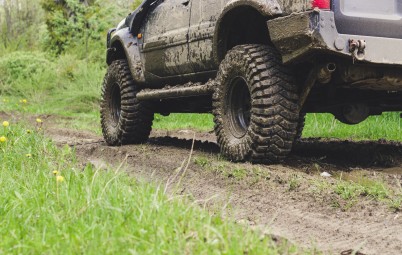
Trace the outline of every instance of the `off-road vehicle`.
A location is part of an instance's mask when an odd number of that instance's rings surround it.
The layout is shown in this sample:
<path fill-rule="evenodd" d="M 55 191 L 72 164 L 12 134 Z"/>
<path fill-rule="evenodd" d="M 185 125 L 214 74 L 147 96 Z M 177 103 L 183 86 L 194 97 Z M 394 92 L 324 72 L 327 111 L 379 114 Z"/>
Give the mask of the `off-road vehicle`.
<path fill-rule="evenodd" d="M 222 154 L 232 161 L 247 161 L 267 163 L 277 162 L 285 158 L 291 150 L 295 140 L 300 137 L 306 113 L 331 113 L 340 121 L 347 124 L 358 124 L 371 115 L 377 115 L 387 111 L 402 111 L 402 0 L 180 0 L 146 0 L 107 35 L 107 62 L 109 66 L 103 85 L 101 108 L 101 120 L 104 137 L 109 145 L 117 145 L 146 142 L 150 134 L 154 113 L 165 115 L 172 113 L 213 113 L 217 138 Z"/>

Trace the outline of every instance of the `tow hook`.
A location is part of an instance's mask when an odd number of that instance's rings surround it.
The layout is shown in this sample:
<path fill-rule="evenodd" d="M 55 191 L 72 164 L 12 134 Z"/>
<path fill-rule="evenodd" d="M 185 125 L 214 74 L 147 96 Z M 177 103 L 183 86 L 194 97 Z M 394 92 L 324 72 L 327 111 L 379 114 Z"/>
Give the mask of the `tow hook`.
<path fill-rule="evenodd" d="M 353 59 L 353 63 L 357 60 L 361 61 L 364 60 L 365 56 L 366 42 L 365 40 L 361 40 L 349 39 L 349 50 L 352 54 Z"/>

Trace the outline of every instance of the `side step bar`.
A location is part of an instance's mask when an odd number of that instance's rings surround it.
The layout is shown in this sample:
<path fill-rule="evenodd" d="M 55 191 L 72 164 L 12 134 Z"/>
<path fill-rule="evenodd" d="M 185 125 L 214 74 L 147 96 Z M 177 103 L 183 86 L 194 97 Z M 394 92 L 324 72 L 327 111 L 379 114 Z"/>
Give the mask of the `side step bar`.
<path fill-rule="evenodd" d="M 189 84 L 171 87 L 168 86 L 161 89 L 145 89 L 141 91 L 137 94 L 137 99 L 140 101 L 170 99 L 188 97 L 196 96 L 209 95 L 213 93 L 213 82 L 207 82 L 206 84 L 202 84 L 198 83 L 194 84 Z"/>

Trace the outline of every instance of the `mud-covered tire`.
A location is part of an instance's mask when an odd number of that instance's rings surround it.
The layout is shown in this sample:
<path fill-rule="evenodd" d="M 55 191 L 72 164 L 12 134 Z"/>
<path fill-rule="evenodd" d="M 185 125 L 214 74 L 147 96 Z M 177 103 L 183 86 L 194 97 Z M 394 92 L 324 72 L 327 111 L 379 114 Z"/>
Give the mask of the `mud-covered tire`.
<path fill-rule="evenodd" d="M 139 91 L 139 87 L 135 83 L 132 77 L 128 64 L 125 60 L 115 60 L 109 67 L 103 83 L 100 115 L 101 113 L 101 125 L 104 138 L 108 145 L 113 146 L 142 143 L 148 140 L 151 131 L 154 114 L 149 105 L 145 102 L 141 102 L 136 99 L 136 96 Z"/>
<path fill-rule="evenodd" d="M 221 64 L 217 77 L 217 84 L 213 96 L 213 110 L 215 126 L 215 132 L 223 155 L 233 161 L 251 161 L 255 163 L 276 163 L 284 159 L 290 152 L 296 136 L 299 118 L 298 99 L 298 90 L 291 69 L 283 65 L 279 54 L 275 48 L 263 45 L 241 45 L 230 50 Z M 247 100 L 243 100 L 245 106 L 239 107 L 241 99 L 236 99 L 239 93 L 248 94 L 250 103 L 247 107 Z M 244 87 L 239 90 L 235 87 Z"/>
<path fill-rule="evenodd" d="M 303 130 L 305 125 L 305 121 L 306 115 L 305 113 L 300 113 L 299 119 L 298 122 L 296 136 L 295 140 L 300 140 L 302 137 Z"/>

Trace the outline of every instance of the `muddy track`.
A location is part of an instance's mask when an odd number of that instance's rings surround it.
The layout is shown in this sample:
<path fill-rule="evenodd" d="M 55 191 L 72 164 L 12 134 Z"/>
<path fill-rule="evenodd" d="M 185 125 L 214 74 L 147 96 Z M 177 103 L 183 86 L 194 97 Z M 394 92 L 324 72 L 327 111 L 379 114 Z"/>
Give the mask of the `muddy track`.
<path fill-rule="evenodd" d="M 330 192 L 315 194 L 311 190 L 311 183 L 321 179 L 317 170 L 330 172 L 334 174 L 359 169 L 375 179 L 380 176 L 392 185 L 401 185 L 401 156 L 402 144 L 382 141 L 357 143 L 346 141 L 322 141 L 318 139 L 304 140 L 297 144 L 295 151 L 286 164 L 271 166 L 245 164 L 232 164 L 219 159 L 218 148 L 214 141 L 214 136 L 210 134 L 195 134 L 196 139 L 192 158 L 204 158 L 203 164 L 196 164 L 191 160 L 178 191 L 182 194 L 191 194 L 193 199 L 213 212 L 232 217 L 237 221 L 262 228 L 265 232 L 286 238 L 299 245 L 316 248 L 329 254 L 340 254 L 343 250 L 358 249 L 365 254 L 400 254 L 402 247 L 402 217 L 392 211 L 384 204 L 363 198 L 349 210 L 331 207 L 335 195 Z M 102 138 L 89 133 L 73 131 L 66 129 L 49 129 L 46 133 L 60 145 L 67 144 L 74 146 L 82 162 L 90 162 L 99 167 L 120 165 L 123 161 L 125 169 L 138 178 L 154 181 L 166 185 L 176 174 L 178 169 L 189 156 L 193 135 L 191 131 L 171 132 L 154 132 L 148 144 L 119 147 L 107 147 Z M 234 174 L 222 174 L 211 169 L 219 169 L 223 164 L 228 172 L 243 169 L 247 174 L 241 178 L 236 178 Z M 289 183 L 296 175 L 300 182 L 296 190 L 289 192 Z M 261 171 L 256 174 L 248 174 L 257 168 Z"/>
<path fill-rule="evenodd" d="M 385 182 L 392 188 L 402 190 L 402 143 L 382 141 L 370 142 L 357 142 L 333 140 L 307 139 L 298 142 L 290 158 L 281 165 L 254 165 L 246 163 L 234 164 L 221 159 L 214 135 L 210 133 L 195 133 L 191 131 L 168 132 L 164 131 L 154 131 L 151 138 L 147 144 L 118 147 L 107 147 L 102 138 L 89 132 L 78 131 L 54 127 L 45 127 L 45 133 L 59 145 L 68 145 L 74 147 L 82 164 L 90 163 L 100 168 L 113 167 L 120 167 L 137 178 L 158 183 L 175 194 L 188 195 L 197 203 L 208 208 L 210 212 L 232 218 L 243 224 L 248 224 L 260 228 L 266 233 L 285 238 L 303 247 L 314 247 L 328 254 L 338 254 L 349 249 L 357 249 L 363 254 L 402 254 L 402 212 L 392 212 L 387 204 L 365 197 L 359 197 L 351 208 L 331 190 L 316 191 L 314 183 L 333 182 L 340 176 L 357 171 L 368 178 Z M 194 136 L 194 148 L 188 168 L 180 172 L 179 176 L 183 176 L 179 186 L 177 182 L 180 178 L 174 179 L 181 167 L 189 158 Z M 324 178 L 319 175 L 324 171 L 331 173 L 334 178 Z M 297 185 L 291 189 L 291 185 L 296 179 Z M 53 122 L 50 116 L 45 123 Z M 2 113 L 3 117 L 12 118 Z"/>

